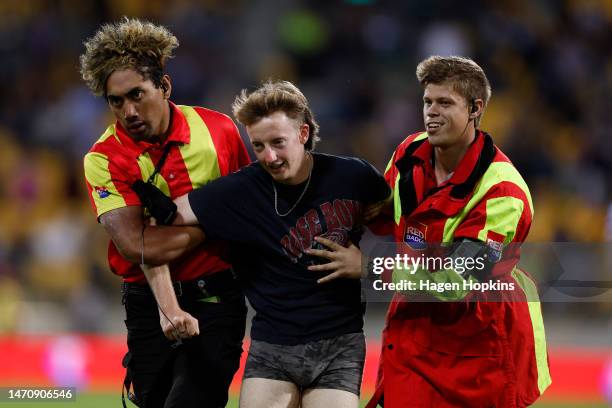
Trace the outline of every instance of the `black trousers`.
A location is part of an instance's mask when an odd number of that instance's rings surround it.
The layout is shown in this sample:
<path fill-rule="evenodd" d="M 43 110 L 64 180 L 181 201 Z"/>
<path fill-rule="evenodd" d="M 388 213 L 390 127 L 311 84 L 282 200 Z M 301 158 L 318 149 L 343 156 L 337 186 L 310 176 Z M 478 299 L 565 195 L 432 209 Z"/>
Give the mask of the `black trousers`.
<path fill-rule="evenodd" d="M 128 375 L 131 379 L 138 406 L 142 408 L 160 407 L 167 408 L 179 407 L 216 408 L 225 407 L 228 399 L 228 388 L 239 365 L 245 328 L 246 308 L 243 294 L 239 289 L 229 288 L 220 295 L 215 303 L 202 301 L 191 292 L 177 294 L 180 307 L 199 320 L 200 334 L 190 339 L 182 340 L 182 344 L 173 347 L 173 343 L 164 336 L 160 325 L 158 308 L 154 296 L 149 293 L 123 293 L 127 317 L 125 321 L 128 333 L 127 343 L 129 351 L 124 360 Z"/>

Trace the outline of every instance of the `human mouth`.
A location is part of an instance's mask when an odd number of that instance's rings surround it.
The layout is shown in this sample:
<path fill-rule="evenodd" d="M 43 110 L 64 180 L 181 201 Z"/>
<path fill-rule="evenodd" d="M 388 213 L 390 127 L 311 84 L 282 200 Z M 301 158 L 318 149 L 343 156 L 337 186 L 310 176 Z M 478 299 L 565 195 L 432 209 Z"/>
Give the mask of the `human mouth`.
<path fill-rule="evenodd" d="M 432 121 L 426 123 L 426 130 L 429 131 L 436 131 L 441 127 L 443 126 L 443 123 L 434 121 Z"/>
<path fill-rule="evenodd" d="M 275 174 L 279 173 L 283 171 L 286 163 L 287 162 L 283 161 L 282 162 L 267 164 L 267 168 L 271 171 L 270 172 Z"/>
<path fill-rule="evenodd" d="M 146 129 L 146 125 L 144 121 L 139 121 L 131 123 L 127 126 L 127 130 L 131 133 L 141 133 Z"/>

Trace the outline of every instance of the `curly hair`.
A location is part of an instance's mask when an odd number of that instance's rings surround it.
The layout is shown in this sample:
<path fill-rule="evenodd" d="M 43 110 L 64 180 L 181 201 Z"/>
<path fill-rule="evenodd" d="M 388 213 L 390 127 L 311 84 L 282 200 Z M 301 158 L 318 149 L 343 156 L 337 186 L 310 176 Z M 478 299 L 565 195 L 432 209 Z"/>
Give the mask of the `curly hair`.
<path fill-rule="evenodd" d="M 483 113 L 491 97 L 491 86 L 482 68 L 475 62 L 468 58 L 456 56 L 445 57 L 437 56 L 431 56 L 418 64 L 416 71 L 417 78 L 422 85 L 450 83 L 455 91 L 462 95 L 469 103 L 480 98 L 483 102 Z M 477 125 L 479 124 L 482 114 L 475 120 Z"/>
<path fill-rule="evenodd" d="M 317 142 L 320 141 L 319 132 L 319 127 L 304 95 L 294 84 L 288 81 L 275 81 L 269 80 L 254 91 L 250 93 L 245 89 L 236 97 L 232 105 L 232 110 L 237 121 L 246 126 L 252 125 L 267 116 L 279 111 L 284 112 L 288 117 L 309 125 L 309 138 L 304 147 L 307 150 L 313 150 Z"/>
<path fill-rule="evenodd" d="M 171 58 L 174 50 L 179 44 L 177 38 L 165 27 L 137 19 L 124 17 L 123 21 L 103 25 L 94 36 L 84 41 L 85 51 L 80 57 L 80 71 L 82 78 L 90 90 L 96 95 L 101 96 L 106 94 L 106 81 L 113 71 L 120 69 L 133 69 L 140 73 L 146 79 L 150 79 L 156 87 L 160 86 L 166 61 Z"/>

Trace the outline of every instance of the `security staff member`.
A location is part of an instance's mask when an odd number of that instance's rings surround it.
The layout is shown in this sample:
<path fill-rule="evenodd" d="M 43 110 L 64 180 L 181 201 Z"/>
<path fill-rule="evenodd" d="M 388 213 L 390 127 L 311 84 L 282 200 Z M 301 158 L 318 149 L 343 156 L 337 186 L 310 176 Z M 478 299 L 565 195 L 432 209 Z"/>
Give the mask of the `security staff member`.
<path fill-rule="evenodd" d="M 387 181 L 394 191 L 393 208 L 395 239 L 406 252 L 429 250 L 437 243 L 451 248 L 448 255 L 451 259 L 459 256 L 486 259 L 485 268 L 431 270 L 413 274 L 398 270 L 394 271 L 394 279 L 418 280 L 427 279 L 436 282 L 497 282 L 515 290 L 486 292 L 469 290 L 425 291 L 432 302 L 415 302 L 410 293 L 397 293 L 389 308 L 383 343 L 377 390 L 367 407 L 373 407 L 384 400 L 384 408 L 427 406 L 444 407 L 524 407 L 532 404 L 551 383 L 541 310 L 534 281 L 523 271 L 517 268 L 520 244 L 527 238 L 533 215 L 533 206 L 528 187 L 508 158 L 494 145 L 491 136 L 477 128 L 491 94 L 489 82 L 480 66 L 468 58 L 434 56 L 422 61 L 417 68 L 417 78 L 424 87 L 423 112 L 426 132 L 413 134 L 397 147 L 385 172 Z"/>
<path fill-rule="evenodd" d="M 125 385 L 128 390 L 133 382 L 134 393 L 131 399 L 141 407 L 224 407 L 228 398 L 228 387 L 239 365 L 246 313 L 243 295 L 235 283 L 226 257 L 227 245 L 219 241 L 202 244 L 203 234 L 199 228 L 164 226 L 149 228 L 141 200 L 135 191 L 161 191 L 173 199 L 249 163 L 248 155 L 234 123 L 225 115 L 205 108 L 175 105 L 169 100 L 172 88 L 169 76 L 164 73 L 165 64 L 178 44 L 177 38 L 162 26 L 127 18 L 119 23 L 105 25 L 85 43 L 86 52 L 81 56 L 81 74 L 88 87 L 97 95 L 104 96 L 116 120 L 93 146 L 84 159 L 85 174 L 91 202 L 99 221 L 111 237 L 108 256 L 111 271 L 123 278 L 129 351 L 124 360 L 127 371 Z M 170 272 L 144 274 L 138 264 L 161 264 L 170 263 Z"/>
<path fill-rule="evenodd" d="M 507 157 L 494 145 L 491 137 L 477 127 L 491 95 L 490 85 L 482 69 L 472 59 L 435 56 L 422 61 L 417 68 L 417 77 L 424 87 L 423 112 L 426 131 L 412 134 L 396 148 L 384 175 L 394 194 L 387 209 L 391 213 L 397 253 L 435 264 L 437 258 L 454 261 L 450 265 L 411 269 L 393 268 L 392 281 L 413 283 L 396 286 L 412 288 L 396 292 L 388 311 L 376 391 L 366 407 L 373 408 L 380 404 L 386 408 L 413 407 L 524 407 L 533 403 L 551 383 L 542 316 L 535 283 L 528 274 L 517 268 L 520 244 L 526 239 L 532 221 L 533 207 L 528 187 Z M 361 274 L 360 253 L 350 253 L 345 248 L 331 247 L 329 251 L 318 251 L 318 255 L 328 258 L 332 262 L 315 268 L 332 272 L 330 276 L 358 278 Z M 459 258 L 472 258 L 471 267 L 458 267 Z M 483 291 L 469 289 L 484 284 L 494 289 Z"/>

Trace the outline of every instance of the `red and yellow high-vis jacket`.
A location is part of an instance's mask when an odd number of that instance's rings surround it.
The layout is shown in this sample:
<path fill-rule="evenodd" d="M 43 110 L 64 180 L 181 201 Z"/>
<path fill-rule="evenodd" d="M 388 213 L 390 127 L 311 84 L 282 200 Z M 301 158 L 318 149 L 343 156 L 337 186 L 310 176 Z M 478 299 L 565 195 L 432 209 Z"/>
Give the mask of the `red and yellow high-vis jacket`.
<path fill-rule="evenodd" d="M 397 292 L 389 308 L 383 342 L 377 390 L 367 407 L 374 407 L 383 395 L 385 408 L 408 407 L 525 407 L 534 402 L 551 383 L 542 316 L 535 283 L 526 273 L 517 268 L 518 250 L 503 255 L 491 272 L 491 279 L 514 283 L 515 290 L 509 294 L 508 301 L 487 302 L 473 293 L 452 293 L 455 297 L 436 302 L 410 302 L 409 294 Z M 413 134 L 397 147 L 385 172 L 385 177 L 393 190 L 395 242 L 409 244 L 413 248 L 421 245 L 448 244 L 466 239 L 482 242 L 496 248 L 518 247 L 526 238 L 532 221 L 533 207 L 528 187 L 508 158 L 496 147 L 486 133 L 478 131 L 477 136 L 449 180 L 438 187 L 432 165 L 433 149 L 425 133 Z M 431 272 L 441 278 L 448 272 L 458 276 L 455 271 Z"/>
<path fill-rule="evenodd" d="M 133 140 L 118 122 L 108 127 L 84 158 L 84 169 L 90 200 L 98 218 L 106 212 L 127 206 L 140 206 L 141 202 L 130 186 L 137 179 L 148 180 L 162 155 L 167 143 L 172 143 L 166 160 L 153 183 L 168 196 L 175 198 L 185 194 L 219 177 L 234 171 L 249 163 L 250 159 L 235 124 L 228 116 L 206 108 L 175 105 L 170 103 L 172 114 L 169 137 L 162 145 Z M 190 280 L 204 274 L 217 272 L 230 267 L 226 260 L 227 244 L 222 242 L 206 242 L 187 255 L 171 263 L 170 270 L 174 280 Z M 108 259 L 111 270 L 128 282 L 146 281 L 139 266 L 123 259 L 111 240 L 108 251 Z"/>

